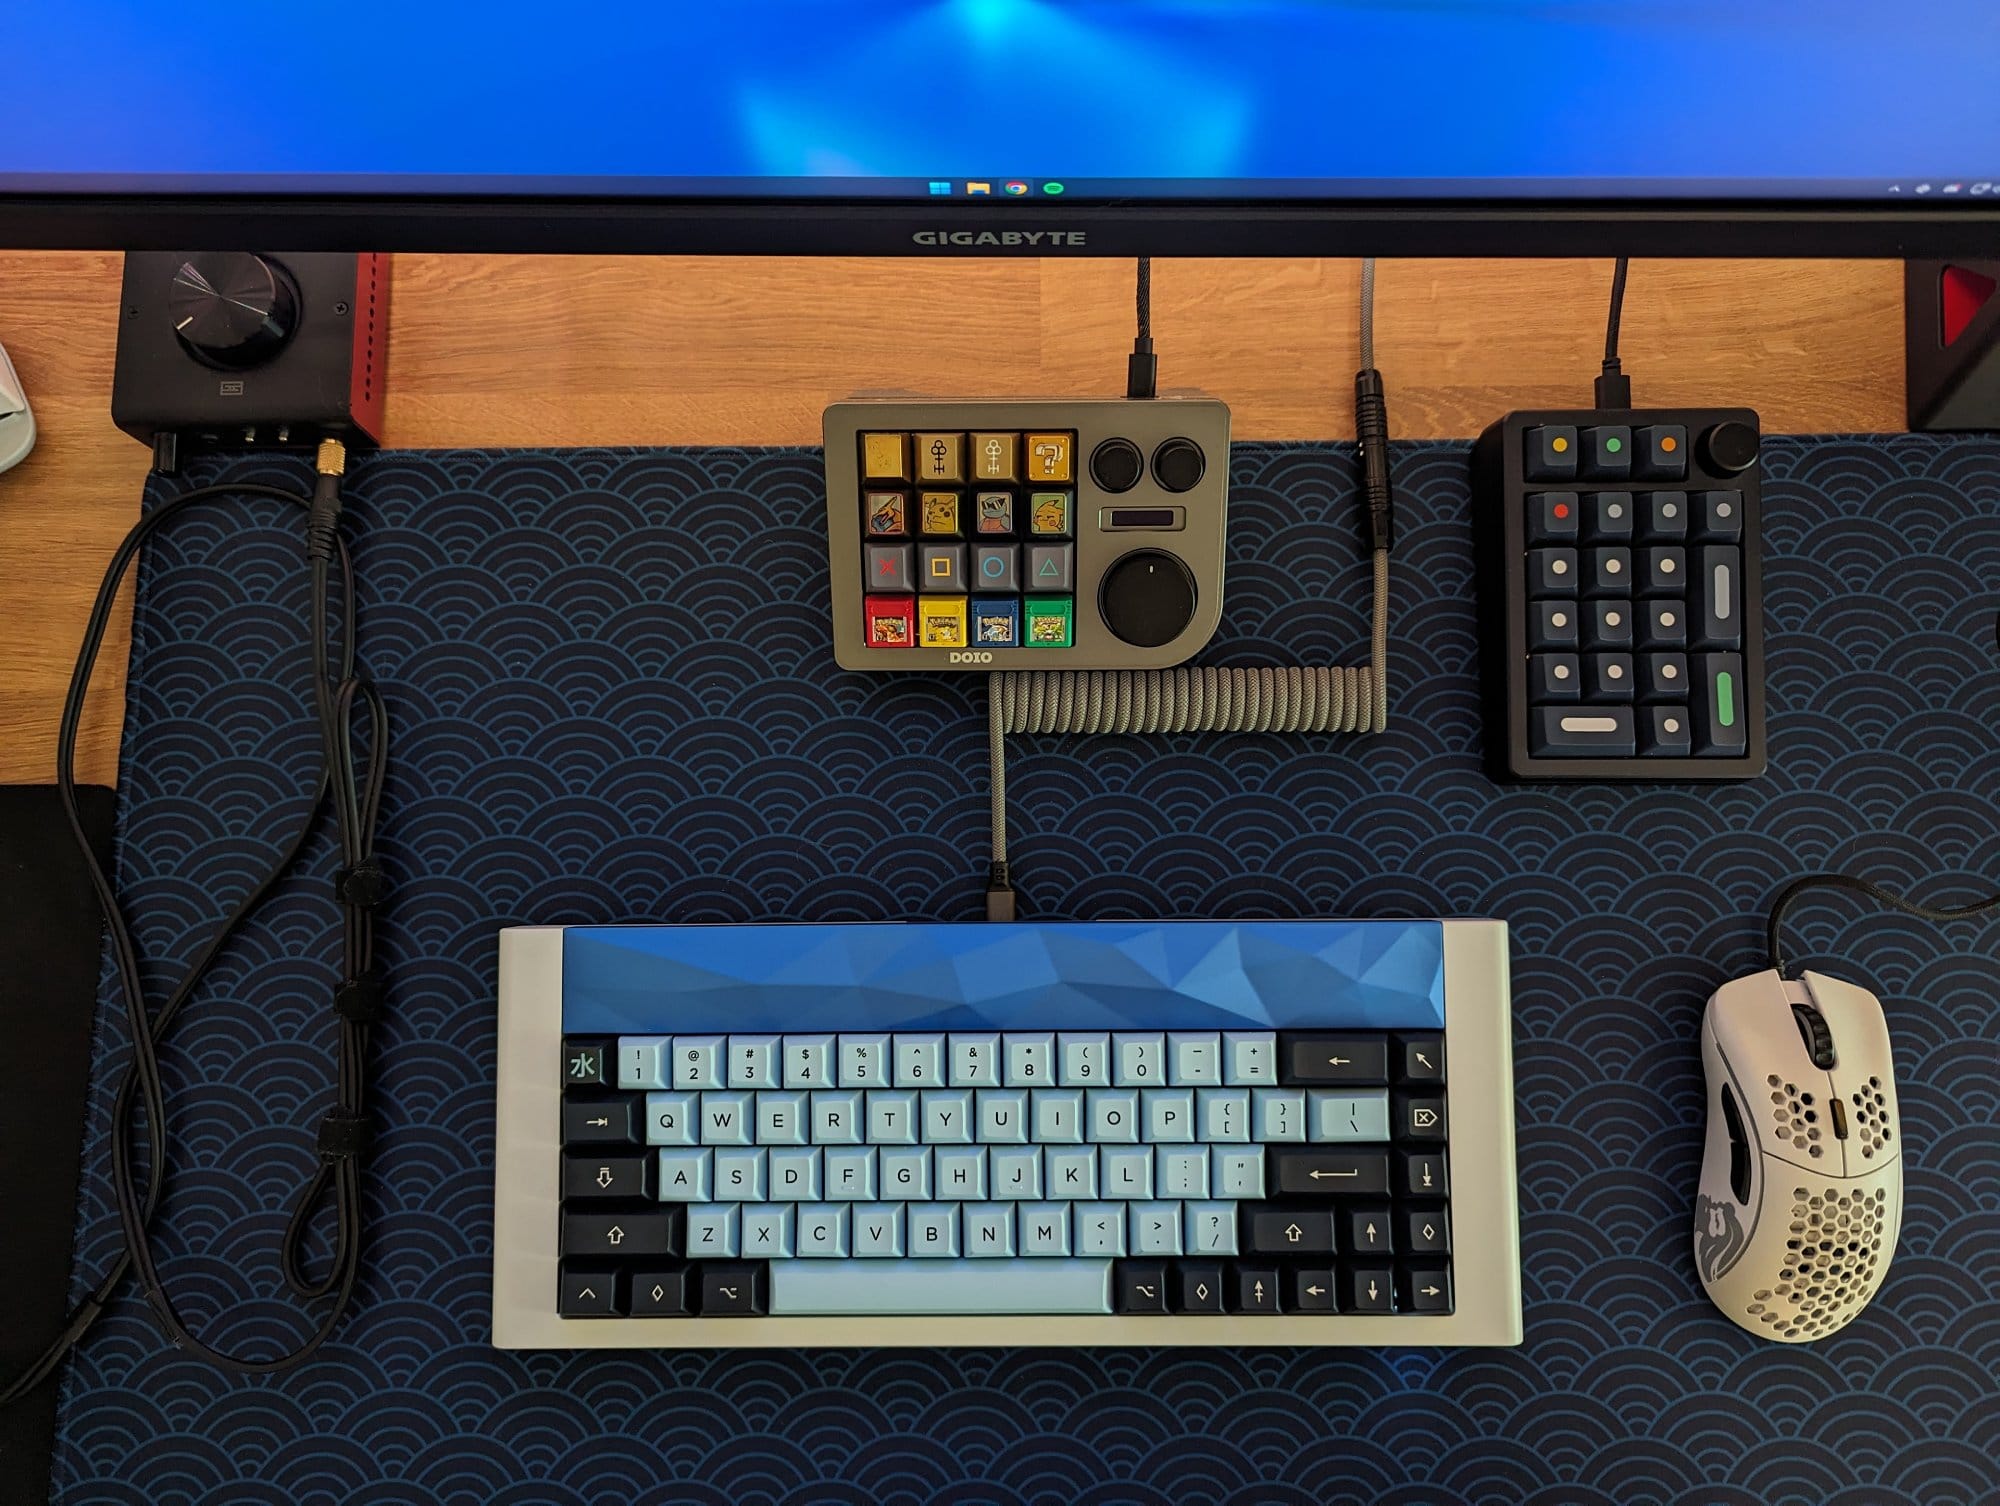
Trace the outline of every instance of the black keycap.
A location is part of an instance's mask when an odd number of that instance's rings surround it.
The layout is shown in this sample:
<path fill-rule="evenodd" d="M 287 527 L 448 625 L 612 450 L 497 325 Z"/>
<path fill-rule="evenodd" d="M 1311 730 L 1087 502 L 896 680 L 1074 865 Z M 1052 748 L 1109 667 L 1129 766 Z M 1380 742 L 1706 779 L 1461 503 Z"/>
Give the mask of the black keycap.
<path fill-rule="evenodd" d="M 1684 703 L 1689 693 L 1689 673 L 1686 656 L 1678 653 L 1648 653 L 1642 660 L 1639 688 L 1640 699 L 1649 702 L 1675 701 Z"/>
<path fill-rule="evenodd" d="M 1742 597 L 1741 550 L 1732 546 L 1705 546 L 1695 551 L 1689 606 L 1698 647 L 1734 649 L 1742 647 L 1744 604 Z"/>
<path fill-rule="evenodd" d="M 1641 535 L 1649 542 L 1679 543 L 1687 537 L 1690 506 L 1686 492 L 1669 491 L 1642 494 L 1639 510 Z"/>
<path fill-rule="evenodd" d="M 1449 1196 L 1446 1154 L 1442 1149 L 1410 1150 L 1404 1149 L 1393 1152 L 1395 1190 L 1398 1196 L 1417 1198 L 1440 1198 Z"/>
<path fill-rule="evenodd" d="M 1581 473 L 1585 478 L 1607 479 L 1627 477 L 1632 471 L 1632 435 L 1629 427 L 1618 425 L 1584 427 L 1581 433 Z"/>
<path fill-rule="evenodd" d="M 1631 552 L 1629 548 L 1621 546 L 1607 546 L 1585 551 L 1585 559 L 1582 565 L 1584 593 L 1590 597 L 1630 596 L 1634 590 Z"/>
<path fill-rule="evenodd" d="M 1329 1266 L 1288 1267 L 1283 1301 L 1287 1312 L 1325 1314 L 1337 1311 L 1337 1302 L 1334 1270 Z"/>
<path fill-rule="evenodd" d="M 1322 1032 L 1286 1031 L 1279 1034 L 1281 1082 L 1286 1085 L 1382 1085 L 1388 1082 L 1388 1044 L 1386 1036 Z"/>
<path fill-rule="evenodd" d="M 608 1211 L 565 1211 L 562 1217 L 562 1253 L 566 1256 L 602 1257 L 613 1256 L 658 1256 L 678 1254 L 673 1207 L 656 1206 L 651 1208 L 638 1207 Z"/>
<path fill-rule="evenodd" d="M 1529 429 L 1524 434 L 1524 475 L 1528 481 L 1559 481 L 1574 478 L 1578 470 L 1578 434 L 1574 426 L 1546 425 Z"/>
<path fill-rule="evenodd" d="M 1558 650 L 1577 647 L 1579 640 L 1578 607 L 1574 601 L 1550 600 L 1532 603 L 1529 633 L 1529 647 L 1534 650 Z"/>
<path fill-rule="evenodd" d="M 565 1145 L 628 1144 L 638 1143 L 635 1109 L 644 1101 L 634 1094 L 616 1098 L 574 1099 L 565 1097 L 562 1108 L 563 1138 Z"/>
<path fill-rule="evenodd" d="M 1114 1263 L 1115 1311 L 1121 1314 L 1161 1314 L 1168 1311 L 1168 1270 L 1165 1262 L 1142 1260 L 1119 1260 Z"/>
<path fill-rule="evenodd" d="M 1253 1204 L 1246 1205 L 1247 1247 L 1250 1255 L 1331 1255 L 1335 1248 L 1334 1216 L 1329 1208 L 1292 1207 Z"/>
<path fill-rule="evenodd" d="M 1394 1277 L 1392 1267 L 1385 1263 L 1370 1262 L 1341 1266 L 1339 1288 L 1340 1308 L 1343 1313 L 1388 1313 L 1393 1311 Z"/>
<path fill-rule="evenodd" d="M 1648 706 L 1639 721 L 1640 748 L 1641 756 L 1674 757 L 1691 756 L 1692 736 L 1690 714 L 1686 702 Z"/>
<path fill-rule="evenodd" d="M 1545 492 L 1530 494 L 1527 498 L 1527 538 L 1530 543 L 1549 544 L 1574 544 L 1579 537 L 1580 507 L 1578 494 L 1574 492 Z"/>
<path fill-rule="evenodd" d="M 1633 494 L 1626 492 L 1587 493 L 1584 500 L 1586 537 L 1590 543 L 1616 545 L 1629 543 L 1633 537 L 1635 506 Z"/>
<path fill-rule="evenodd" d="M 1436 1093 L 1417 1093 L 1397 1092 L 1393 1098 L 1392 1133 L 1397 1140 L 1443 1143 L 1446 1137 L 1446 1106 L 1444 1094 Z"/>
<path fill-rule="evenodd" d="M 700 1314 L 705 1317 L 760 1316 L 767 1311 L 766 1286 L 766 1265 L 761 1262 L 722 1262 L 700 1261 L 691 1268 L 697 1273 Z"/>
<path fill-rule="evenodd" d="M 1385 1256 L 1393 1252 L 1395 1242 L 1390 1208 L 1383 1205 L 1369 1205 L 1343 1210 L 1341 1230 L 1342 1255 L 1362 1257 Z"/>
<path fill-rule="evenodd" d="M 1454 1310 L 1449 1262 L 1400 1263 L 1396 1270 L 1396 1302 L 1401 1311 L 1413 1313 L 1448 1313 Z"/>
<path fill-rule="evenodd" d="M 644 1266 L 630 1274 L 630 1317 L 682 1317 L 690 1315 L 692 1291 L 687 1266 Z"/>
<path fill-rule="evenodd" d="M 1176 1312 L 1188 1314 L 1221 1314 L 1224 1310 L 1224 1273 L 1221 1263 L 1191 1260 L 1175 1262 L 1172 1274 L 1173 1299 Z"/>
<path fill-rule="evenodd" d="M 614 1268 L 601 1265 L 575 1264 L 565 1261 L 559 1266 L 557 1311 L 560 1316 L 579 1318 L 621 1316 L 624 1311 L 623 1275 Z"/>
<path fill-rule="evenodd" d="M 1229 1312 L 1249 1314 L 1275 1314 L 1281 1311 L 1279 1268 L 1275 1265 L 1251 1263 L 1235 1263 L 1230 1267 L 1227 1277 L 1227 1301 Z"/>
<path fill-rule="evenodd" d="M 1445 1061 L 1443 1036 L 1437 1033 L 1402 1033 L 1395 1037 L 1396 1082 L 1408 1085 L 1442 1084 L 1445 1080 Z"/>
<path fill-rule="evenodd" d="M 610 1057 L 611 1043 L 597 1039 L 565 1038 L 562 1045 L 562 1081 L 565 1087 L 601 1087 L 609 1085 L 611 1080 Z"/>
<path fill-rule="evenodd" d="M 1400 1224 L 1398 1239 L 1401 1252 L 1412 1255 L 1448 1254 L 1450 1246 L 1448 1213 L 1443 1204 L 1432 1207 L 1407 1207 L 1399 1210 Z"/>
<path fill-rule="evenodd" d="M 1527 559 L 1528 591 L 1531 598 L 1576 597 L 1578 576 L 1577 551 L 1571 547 L 1530 548 Z"/>
<path fill-rule="evenodd" d="M 1734 653 L 1695 654 L 1692 667 L 1697 689 L 1692 703 L 1694 748 L 1697 756 L 1742 756 L 1748 749 L 1742 655 Z"/>
<path fill-rule="evenodd" d="M 1624 704 L 1586 707 L 1551 706 L 1530 708 L 1530 753 L 1539 757 L 1631 757 L 1635 751 L 1633 708 Z"/>
<path fill-rule="evenodd" d="M 1744 500 L 1740 493 L 1732 491 L 1710 491 L 1699 494 L 1694 521 L 1699 537 L 1704 541 L 1718 543 L 1735 543 L 1741 541 L 1743 526 Z"/>
<path fill-rule="evenodd" d="M 1574 653 L 1538 653 L 1530 656 L 1528 685 L 1530 701 L 1536 705 L 1577 701 L 1581 693 L 1582 678 L 1578 656 Z"/>
<path fill-rule="evenodd" d="M 1678 480 L 1686 477 L 1688 440 L 1685 428 L 1679 425 L 1659 424 L 1638 428 L 1634 434 L 1633 464 L 1635 476 L 1653 480 Z"/>
<path fill-rule="evenodd" d="M 1278 1194 L 1309 1196 L 1381 1196 L 1389 1190 L 1387 1157 L 1382 1151 L 1333 1146 L 1273 1146 L 1266 1149 L 1267 1167 Z"/>
<path fill-rule="evenodd" d="M 1643 550 L 1639 591 L 1648 596 L 1679 595 L 1685 590 L 1687 579 L 1687 564 L 1685 550 L 1678 546 L 1660 546 Z"/>
<path fill-rule="evenodd" d="M 1640 640 L 1643 646 L 1650 648 L 1677 649 L 1685 646 L 1688 640 L 1687 609 L 1681 601 L 1652 600 L 1640 603 L 1639 620 Z"/>
<path fill-rule="evenodd" d="M 651 1173 L 656 1161 L 651 1155 L 571 1155 L 564 1157 L 562 1193 L 564 1200 L 621 1199 L 639 1199 L 652 1197 Z"/>
<path fill-rule="evenodd" d="M 1628 649 L 1633 642 L 1635 612 L 1631 602 L 1622 598 L 1592 601 L 1585 606 L 1584 631 L 1585 646 L 1594 649 Z"/>
<path fill-rule="evenodd" d="M 1585 698 L 1594 706 L 1605 703 L 1633 701 L 1635 693 L 1635 678 L 1631 654 L 1606 652 L 1583 655 Z"/>

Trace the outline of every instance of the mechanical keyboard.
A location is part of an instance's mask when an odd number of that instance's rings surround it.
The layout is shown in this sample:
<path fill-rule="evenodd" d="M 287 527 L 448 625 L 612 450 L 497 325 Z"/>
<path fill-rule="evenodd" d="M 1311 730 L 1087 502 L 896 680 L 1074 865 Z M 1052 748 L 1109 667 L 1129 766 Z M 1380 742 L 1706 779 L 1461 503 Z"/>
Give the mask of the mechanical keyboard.
<path fill-rule="evenodd" d="M 1513 1344 L 1521 1339 L 1506 934 L 1498 921 L 1318 921 L 612 926 L 506 929 L 501 938 L 494 1340 L 499 1347 L 1034 1344 Z"/>

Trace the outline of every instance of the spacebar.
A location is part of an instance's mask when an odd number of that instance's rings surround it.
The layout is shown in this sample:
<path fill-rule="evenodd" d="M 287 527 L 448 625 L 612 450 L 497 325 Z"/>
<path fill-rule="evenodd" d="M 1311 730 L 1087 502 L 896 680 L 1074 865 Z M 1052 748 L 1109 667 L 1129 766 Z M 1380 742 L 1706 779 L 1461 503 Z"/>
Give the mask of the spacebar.
<path fill-rule="evenodd" d="M 769 1312 L 773 1315 L 1110 1314 L 1111 1259 L 1018 1258 L 1014 1259 L 774 1260 L 769 1265 Z"/>

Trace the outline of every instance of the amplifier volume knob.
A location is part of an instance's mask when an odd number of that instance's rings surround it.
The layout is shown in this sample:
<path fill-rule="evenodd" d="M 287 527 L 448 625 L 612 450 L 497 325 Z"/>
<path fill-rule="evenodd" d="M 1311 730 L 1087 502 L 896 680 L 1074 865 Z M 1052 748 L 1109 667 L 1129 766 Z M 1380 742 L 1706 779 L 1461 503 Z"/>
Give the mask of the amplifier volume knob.
<path fill-rule="evenodd" d="M 270 362 L 292 338 L 299 321 L 299 294 L 291 275 L 275 262 L 251 253 L 191 253 L 174 273 L 168 300 L 169 315 L 175 334 L 189 354 L 206 365 L 225 370 L 246 370 Z"/>
<path fill-rule="evenodd" d="M 1197 598 L 1195 577 L 1185 562 L 1173 554 L 1157 549 L 1140 549 L 1127 554 L 1113 564 L 1102 579 L 1099 595 L 1100 614 L 1114 635 L 1124 642 L 1140 648 L 1161 647 L 1179 637 L 1193 619 Z"/>

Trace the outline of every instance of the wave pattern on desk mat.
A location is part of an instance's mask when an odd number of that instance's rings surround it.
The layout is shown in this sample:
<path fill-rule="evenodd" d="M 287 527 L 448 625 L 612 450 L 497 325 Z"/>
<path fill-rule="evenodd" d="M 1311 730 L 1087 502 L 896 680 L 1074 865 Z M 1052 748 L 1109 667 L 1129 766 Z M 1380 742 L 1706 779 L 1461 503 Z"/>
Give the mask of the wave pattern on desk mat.
<path fill-rule="evenodd" d="M 495 929 L 528 921 L 976 918 L 984 855 L 983 703 L 977 678 L 863 677 L 831 664 L 819 457 L 805 450 L 394 453 L 357 459 L 350 478 L 366 664 L 385 689 L 396 734 L 381 846 L 397 886 L 380 928 L 394 999 L 377 1039 L 367 1267 L 353 1316 L 308 1369 L 267 1383 L 235 1382 L 172 1352 L 129 1292 L 98 1326 L 66 1381 L 58 1478 L 63 1503 L 1090 1503 L 1851 1506 L 1991 1500 L 2000 1346 L 2000 970 L 1994 929 L 1935 929 L 1834 899 L 1800 913 L 1795 950 L 1884 996 L 1902 1085 L 1909 1189 L 1901 1246 L 1882 1292 L 1851 1328 L 1807 1348 L 1768 1346 L 1727 1324 L 1700 1295 L 1687 1246 L 1701 1112 L 1697 1011 L 1717 982 L 1759 966 L 1762 911 L 1783 879 L 1830 863 L 1936 895 L 2000 882 L 2000 443 L 1903 438 L 1771 442 L 1766 527 L 1771 773 L 1718 789 L 1496 788 L 1481 773 L 1465 446 L 1399 445 L 1392 730 L 1381 738 L 1220 736 L 1014 740 L 1015 849 L 1029 913 L 1051 917 L 1497 914 L 1512 925 L 1526 1344 L 1516 1351 L 875 1351 L 643 1354 L 495 1353 L 488 1341 Z M 183 959 L 268 856 L 310 777 L 297 517 L 250 502 L 177 525 L 144 562 L 120 789 L 120 879 L 149 957 Z M 298 1336 L 273 1256 L 330 1084 L 331 855 L 322 835 L 315 860 L 226 955 L 168 1054 L 177 1165 L 158 1244 L 184 1312 L 210 1337 L 264 1354 Z M 1348 457 L 1332 445 L 1235 447 L 1228 607 L 1208 662 L 1348 661 L 1364 642 L 1367 590 Z M 93 1272 L 114 1254 L 99 1087 L 79 1250 Z M 182 481 L 303 478 L 291 460 L 203 460 Z"/>

